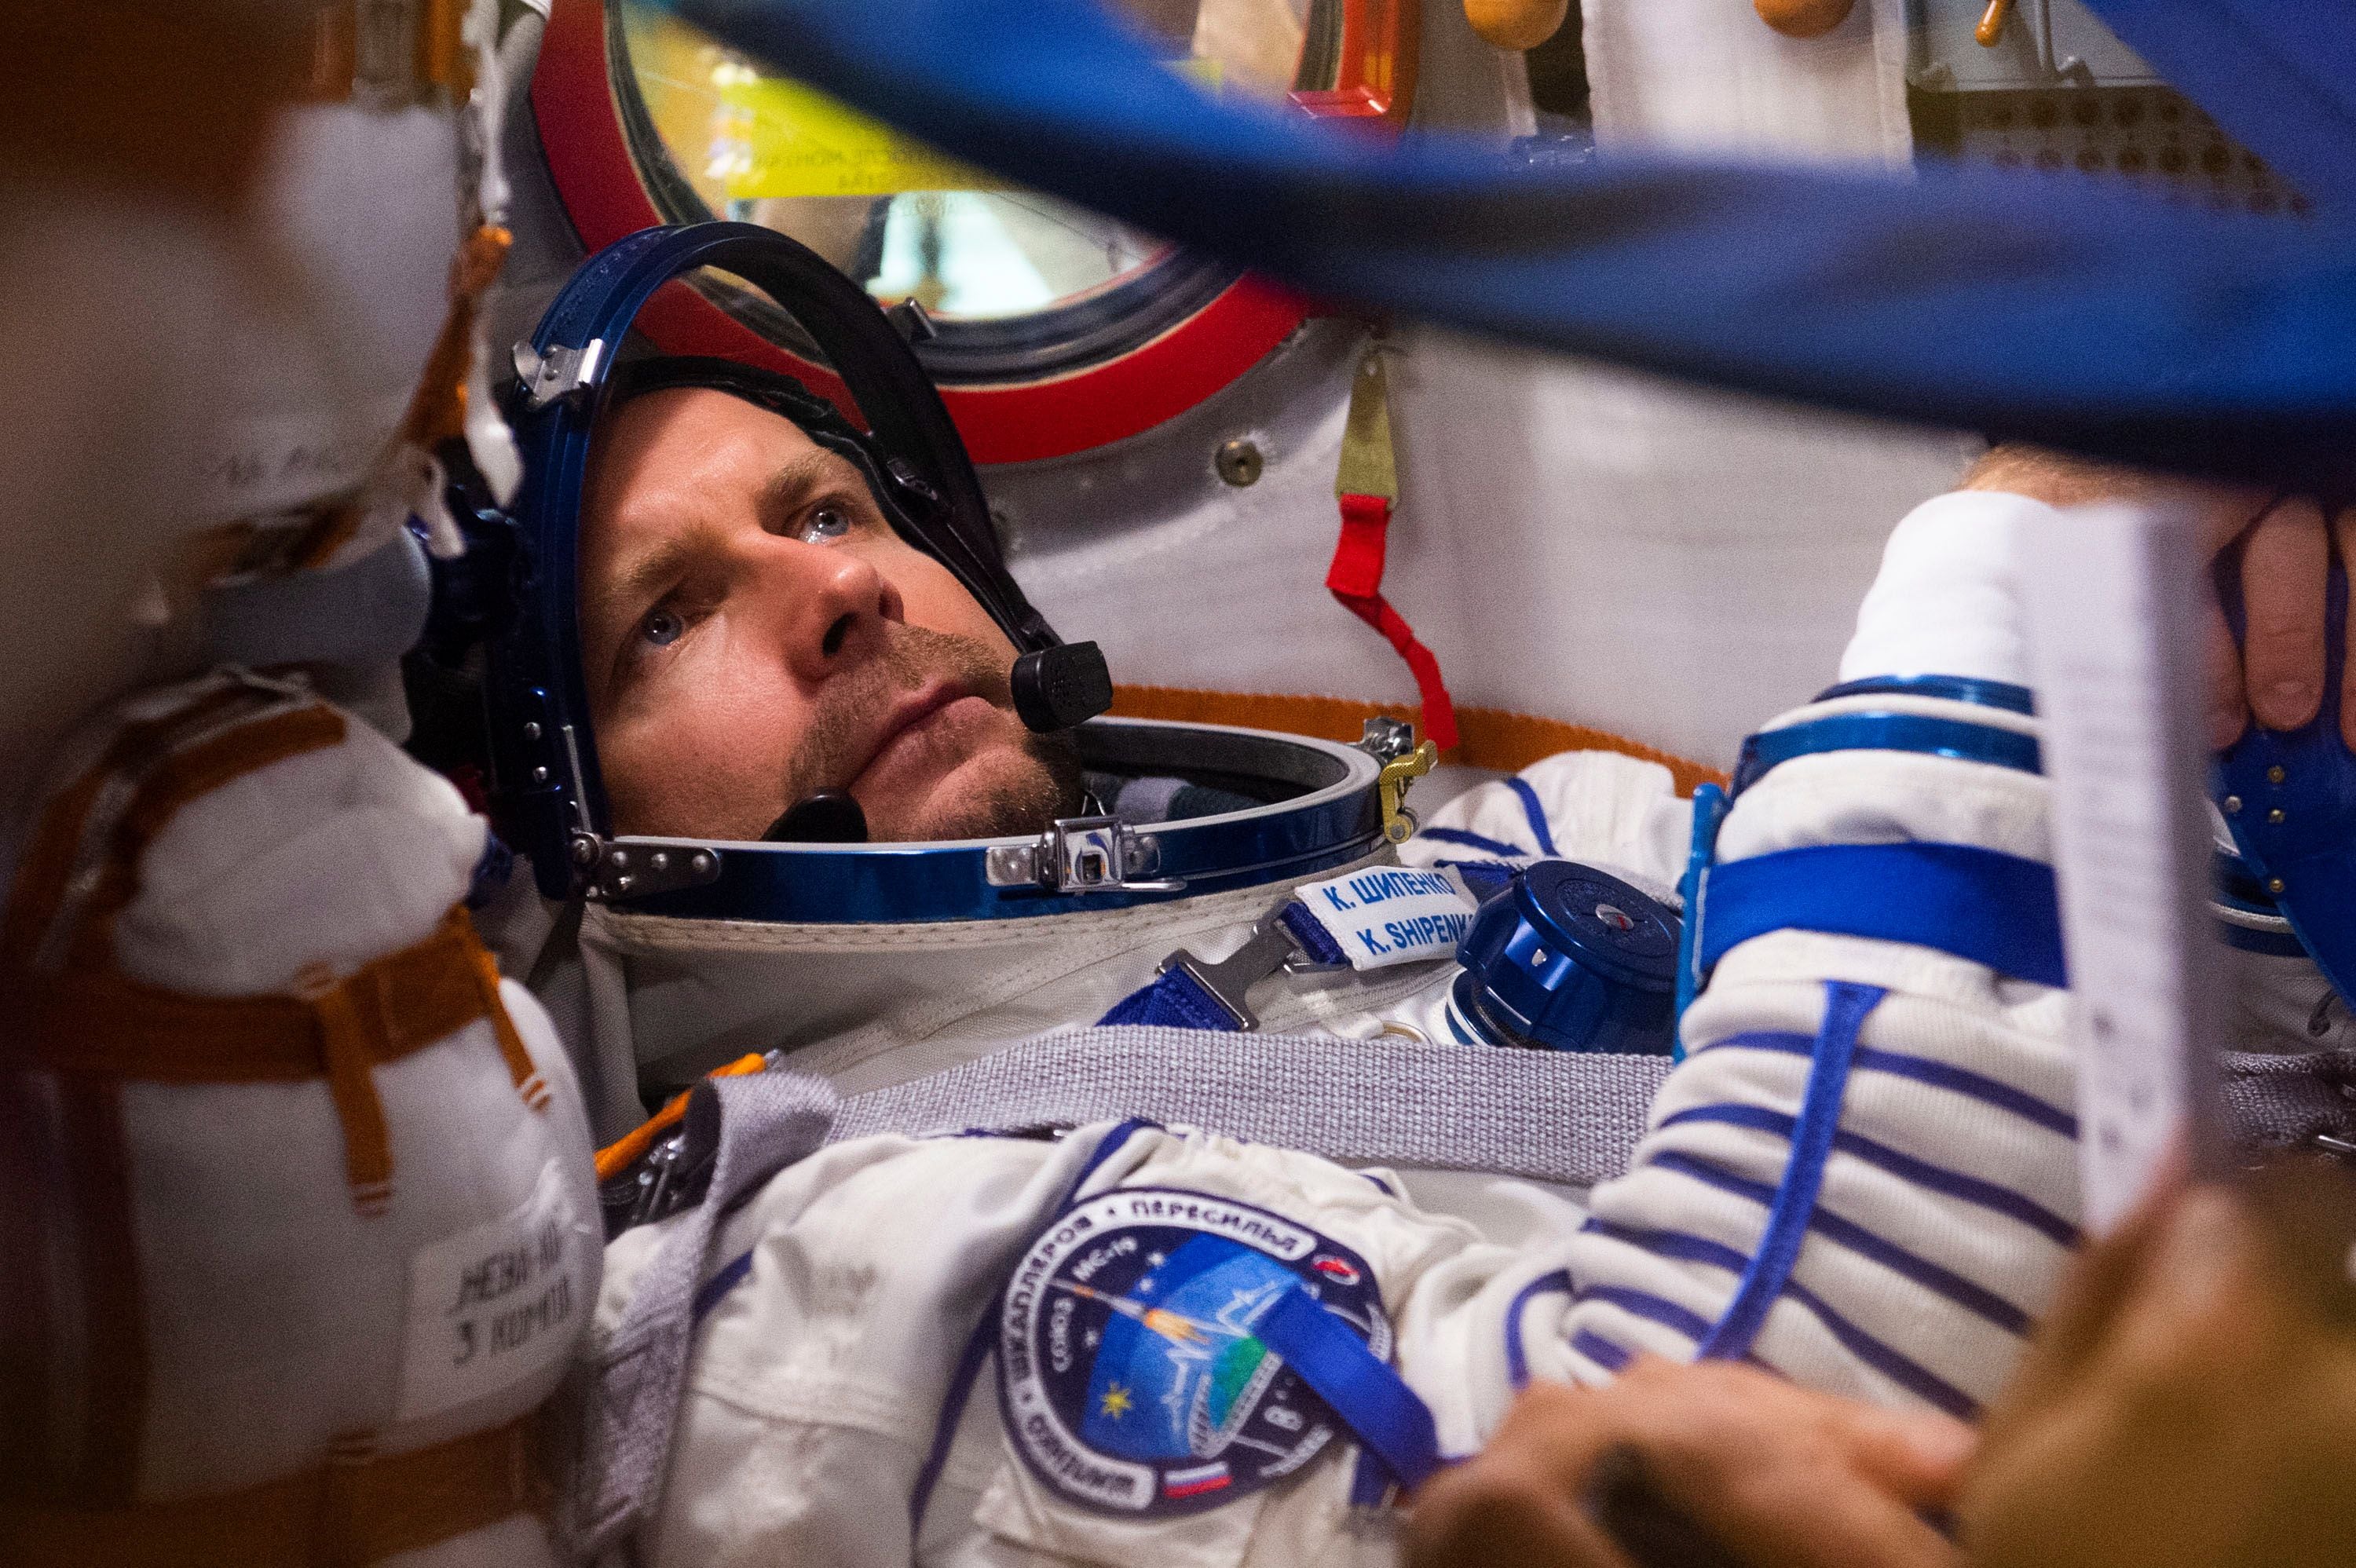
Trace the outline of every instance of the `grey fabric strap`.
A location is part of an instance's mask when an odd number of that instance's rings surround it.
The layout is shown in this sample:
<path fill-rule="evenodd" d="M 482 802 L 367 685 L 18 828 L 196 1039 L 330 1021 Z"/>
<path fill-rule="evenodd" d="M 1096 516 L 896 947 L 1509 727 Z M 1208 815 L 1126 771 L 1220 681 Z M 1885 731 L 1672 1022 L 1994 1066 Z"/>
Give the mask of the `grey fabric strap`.
<path fill-rule="evenodd" d="M 1140 1115 L 1312 1153 L 1351 1165 L 1392 1165 L 1484 1172 L 1584 1187 L 1623 1173 L 1669 1061 L 1667 1057 L 1421 1045 L 1395 1040 L 1270 1036 L 1127 1026 L 1067 1030 L 1043 1036 L 919 1080 L 848 1098 L 836 1117 L 830 1142 L 882 1132 L 917 1133 L 1062 1125 Z"/>
<path fill-rule="evenodd" d="M 2233 1051 L 2222 1052 L 2223 1094 L 2231 1133 L 2248 1147 L 2271 1149 L 2308 1146 L 2319 1135 L 2356 1141 L 2356 1051 L 2339 1049 L 2286 1054 Z"/>
<path fill-rule="evenodd" d="M 716 1137 L 717 1152 L 708 1195 L 672 1227 L 636 1282 L 630 1303 L 612 1335 L 588 1354 L 590 1398 L 584 1450 L 574 1477 L 573 1533 L 581 1558 L 593 1561 L 622 1543 L 637 1522 L 651 1516 L 659 1499 L 691 1346 L 693 1303 L 716 1222 L 744 1194 L 778 1170 L 820 1147 L 840 1101 L 834 1090 L 819 1080 L 785 1071 L 706 1081 L 690 1100 L 689 1118 L 718 1116 L 718 1127 L 691 1130 Z"/>

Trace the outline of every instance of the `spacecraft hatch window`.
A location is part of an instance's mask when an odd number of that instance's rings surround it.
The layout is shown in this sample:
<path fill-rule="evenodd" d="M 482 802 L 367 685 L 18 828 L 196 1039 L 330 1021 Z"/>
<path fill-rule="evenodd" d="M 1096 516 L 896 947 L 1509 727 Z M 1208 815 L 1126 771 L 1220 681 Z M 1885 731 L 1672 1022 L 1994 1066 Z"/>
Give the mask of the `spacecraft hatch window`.
<path fill-rule="evenodd" d="M 717 44 L 663 9 L 631 0 L 606 0 L 616 51 L 613 80 L 636 162 L 664 220 L 687 223 L 718 216 L 775 228 L 810 246 L 886 304 L 913 300 L 931 327 L 918 352 L 936 376 L 954 383 L 1049 373 L 1132 348 L 1201 308 L 1237 279 L 1236 271 L 1117 223 L 958 165 Z M 1335 88 L 1346 21 L 1344 0 L 1111 0 L 1179 73 L 1207 91 L 1276 102 Z M 792 329 L 747 295 L 724 301 L 733 313 L 798 349 Z"/>
<path fill-rule="evenodd" d="M 776 229 L 812 247 L 885 304 L 904 304 L 901 321 L 977 462 L 987 464 L 1058 457 L 1131 437 L 1188 411 L 1234 381 L 1293 333 L 1312 309 L 1305 300 L 1218 261 L 959 166 L 798 85 L 729 53 L 646 0 L 553 0 L 532 88 L 532 112 L 554 189 L 581 240 L 592 251 L 647 227 L 727 218 Z M 1105 0 L 1119 8 L 1198 90 L 1324 117 L 1403 126 L 1414 98 L 1420 0 Z M 826 368 L 815 344 L 756 293 L 703 277 L 648 310 L 638 329 L 667 352 L 727 355 L 820 380 Z"/>

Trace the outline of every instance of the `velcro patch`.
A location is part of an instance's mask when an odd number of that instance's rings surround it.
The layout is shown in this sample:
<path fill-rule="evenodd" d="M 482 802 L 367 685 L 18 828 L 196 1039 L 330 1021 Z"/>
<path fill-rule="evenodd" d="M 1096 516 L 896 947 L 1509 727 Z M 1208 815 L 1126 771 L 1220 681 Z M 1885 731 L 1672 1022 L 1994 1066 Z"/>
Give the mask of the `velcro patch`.
<path fill-rule="evenodd" d="M 1324 881 L 1302 884 L 1295 890 L 1296 900 L 1337 943 L 1355 969 L 1366 970 L 1406 963 L 1453 957 L 1478 904 L 1456 869 L 1378 867 Z"/>

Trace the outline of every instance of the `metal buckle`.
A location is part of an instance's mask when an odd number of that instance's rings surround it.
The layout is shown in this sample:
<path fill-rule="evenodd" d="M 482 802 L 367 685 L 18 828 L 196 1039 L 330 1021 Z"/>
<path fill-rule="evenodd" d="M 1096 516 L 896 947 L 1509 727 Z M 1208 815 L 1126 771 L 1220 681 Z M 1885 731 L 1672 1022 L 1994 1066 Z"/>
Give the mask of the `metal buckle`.
<path fill-rule="evenodd" d="M 582 392 L 594 378 L 607 347 L 603 338 L 594 338 L 578 349 L 556 346 L 544 353 L 534 350 L 528 340 L 517 342 L 511 353 L 512 365 L 526 390 L 530 410 L 537 411 Z"/>
<path fill-rule="evenodd" d="M 1035 887 L 1064 893 L 1183 891 L 1183 880 L 1148 880 L 1132 874 L 1156 869 L 1160 853 L 1153 838 L 1122 824 L 1115 816 L 1098 816 L 1059 819 L 1033 843 L 990 847 L 984 860 L 988 883 L 997 887 Z"/>
<path fill-rule="evenodd" d="M 1257 923 L 1244 944 L 1230 956 L 1215 962 L 1201 959 L 1183 948 L 1171 954 L 1157 968 L 1158 976 L 1179 971 L 1186 974 L 1231 1015 L 1239 1031 L 1255 1032 L 1260 1022 L 1247 1002 L 1251 987 L 1280 972 L 1290 975 L 1323 973 L 1349 968 L 1344 963 L 1320 963 L 1306 959 L 1283 923 L 1284 912 L 1295 900 L 1289 891 Z"/>

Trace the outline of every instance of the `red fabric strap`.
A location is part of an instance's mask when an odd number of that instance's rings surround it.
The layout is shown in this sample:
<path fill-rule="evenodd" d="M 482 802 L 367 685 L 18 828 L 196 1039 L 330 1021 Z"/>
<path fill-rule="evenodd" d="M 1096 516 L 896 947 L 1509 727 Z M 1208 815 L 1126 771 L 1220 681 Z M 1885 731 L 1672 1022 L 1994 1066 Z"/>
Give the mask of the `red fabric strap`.
<path fill-rule="evenodd" d="M 1423 732 L 1443 751 L 1454 749 L 1459 738 L 1453 704 L 1434 655 L 1415 635 L 1410 626 L 1381 593 L 1391 501 L 1376 496 L 1346 494 L 1340 496 L 1341 532 L 1326 581 L 1327 588 L 1342 604 L 1382 635 L 1408 666 L 1419 690 Z"/>

